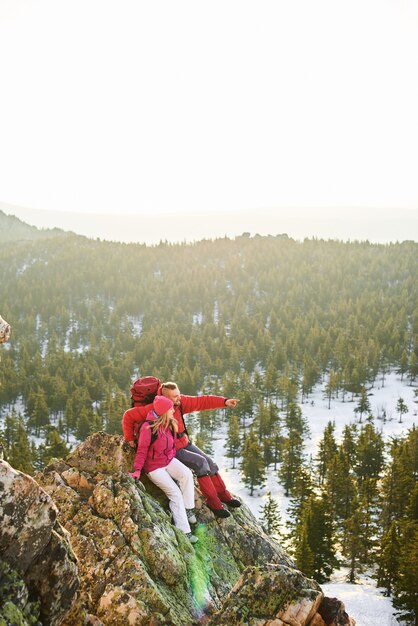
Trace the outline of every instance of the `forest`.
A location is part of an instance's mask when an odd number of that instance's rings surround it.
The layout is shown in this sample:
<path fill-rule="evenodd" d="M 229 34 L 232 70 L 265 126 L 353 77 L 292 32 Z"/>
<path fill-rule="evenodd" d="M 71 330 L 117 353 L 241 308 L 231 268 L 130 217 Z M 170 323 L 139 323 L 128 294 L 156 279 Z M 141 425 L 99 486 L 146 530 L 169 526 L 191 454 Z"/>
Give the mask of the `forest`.
<path fill-rule="evenodd" d="M 33 475 L 53 457 L 64 457 L 74 443 L 99 430 L 120 434 L 122 413 L 130 406 L 129 389 L 135 377 L 152 374 L 163 380 L 175 380 L 185 394 L 213 393 L 241 399 L 235 412 L 203 412 L 193 422 L 195 442 L 210 451 L 212 437 L 220 423 L 227 423 L 227 454 L 239 468 L 250 493 L 268 472 L 276 472 L 292 504 L 288 534 L 283 538 L 301 570 L 323 583 L 342 559 L 349 567 L 351 582 L 363 567 L 374 566 L 378 583 L 388 591 L 406 623 L 415 624 L 418 613 L 418 435 L 415 426 L 403 437 L 384 442 L 367 403 L 367 389 L 393 369 L 414 387 L 418 376 L 418 244 L 411 241 L 381 245 L 359 242 L 307 239 L 301 242 L 285 236 L 242 236 L 179 244 L 162 242 L 154 247 L 93 240 L 68 233 L 64 236 L 3 242 L 0 251 L 0 312 L 13 328 L 12 340 L 0 351 L 0 437 L 8 460 L 15 467 Z M 307 460 L 303 442 L 309 433 L 300 408 L 320 381 L 324 383 L 328 399 L 337 396 L 355 403 L 357 422 L 345 429 L 342 441 L 336 441 L 332 420 L 325 429 L 316 459 Z M 261 516 L 267 532 L 277 535 L 280 515 L 271 497 Z"/>

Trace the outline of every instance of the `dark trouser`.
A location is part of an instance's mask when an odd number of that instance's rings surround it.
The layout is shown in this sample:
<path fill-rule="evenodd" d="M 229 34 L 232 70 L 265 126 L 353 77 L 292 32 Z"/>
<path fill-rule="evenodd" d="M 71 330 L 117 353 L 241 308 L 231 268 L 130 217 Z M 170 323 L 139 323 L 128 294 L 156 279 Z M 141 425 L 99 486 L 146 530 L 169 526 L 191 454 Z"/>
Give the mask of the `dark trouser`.
<path fill-rule="evenodd" d="M 176 458 L 193 471 L 194 471 L 198 478 L 203 476 L 216 474 L 219 469 L 215 462 L 199 448 L 188 442 L 187 446 L 176 451 Z"/>
<path fill-rule="evenodd" d="M 219 469 L 217 465 L 211 458 L 198 448 L 192 444 L 188 443 L 184 448 L 177 450 L 176 457 L 181 462 L 195 472 L 202 494 L 205 496 L 208 507 L 215 510 L 222 508 L 222 502 L 229 502 L 232 498 L 231 494 L 227 491 L 224 483 L 218 472 Z"/>

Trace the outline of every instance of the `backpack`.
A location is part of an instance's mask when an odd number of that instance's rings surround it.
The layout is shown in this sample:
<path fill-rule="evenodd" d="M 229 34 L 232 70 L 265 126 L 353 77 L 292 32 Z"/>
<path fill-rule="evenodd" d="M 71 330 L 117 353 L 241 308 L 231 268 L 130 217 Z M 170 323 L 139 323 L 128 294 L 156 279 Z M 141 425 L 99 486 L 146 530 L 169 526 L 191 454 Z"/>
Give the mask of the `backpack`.
<path fill-rule="evenodd" d="M 154 422 L 153 420 L 146 420 L 139 423 L 137 431 L 137 436 L 139 440 L 139 436 L 140 430 L 145 423 L 147 423 L 151 426 Z M 151 431 L 151 439 L 149 447 L 151 447 L 156 440 L 158 436 L 158 431 L 156 432 Z M 170 428 L 170 429 L 173 434 L 173 435 L 175 439 L 175 434 L 174 430 Z"/>
<path fill-rule="evenodd" d="M 138 378 L 133 384 L 130 391 L 131 393 L 132 407 L 139 405 L 142 406 L 152 403 L 156 395 L 161 382 L 158 378 L 151 376 L 145 376 L 147 377 Z"/>

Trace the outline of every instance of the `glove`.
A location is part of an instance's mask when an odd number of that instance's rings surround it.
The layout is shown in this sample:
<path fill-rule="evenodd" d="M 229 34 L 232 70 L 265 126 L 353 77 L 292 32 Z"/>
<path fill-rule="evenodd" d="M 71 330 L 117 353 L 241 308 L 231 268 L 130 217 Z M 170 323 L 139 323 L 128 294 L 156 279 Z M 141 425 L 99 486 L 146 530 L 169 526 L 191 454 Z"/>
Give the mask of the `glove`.
<path fill-rule="evenodd" d="M 141 472 L 141 470 L 135 470 L 134 472 L 130 472 L 127 474 L 136 480 L 139 480 Z"/>

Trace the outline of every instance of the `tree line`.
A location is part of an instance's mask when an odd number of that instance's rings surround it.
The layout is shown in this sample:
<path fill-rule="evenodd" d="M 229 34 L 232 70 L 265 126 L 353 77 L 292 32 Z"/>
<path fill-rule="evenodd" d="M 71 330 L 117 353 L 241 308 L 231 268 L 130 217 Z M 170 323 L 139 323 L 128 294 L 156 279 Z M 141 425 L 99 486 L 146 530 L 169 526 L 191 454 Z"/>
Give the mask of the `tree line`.
<path fill-rule="evenodd" d="M 93 422 L 112 433 L 118 426 L 120 416 L 115 415 L 123 400 L 128 407 L 130 384 L 135 375 L 155 374 L 163 379 L 177 379 L 185 394 L 223 389 L 232 395 L 252 393 L 252 399 L 245 402 L 248 414 L 261 398 L 284 401 L 294 386 L 305 400 L 318 382 L 326 379 L 330 397 L 340 392 L 352 398 L 390 369 L 396 368 L 412 385 L 418 374 L 417 245 L 412 242 L 385 245 L 316 240 L 295 241 L 284 237 L 242 237 L 186 244 L 148 246 L 102 242 L 69 235 L 44 241 L 4 244 L 0 251 L 0 300 L 4 316 L 13 323 L 14 332 L 9 350 L 3 350 L 0 365 L 0 403 L 5 408 L 20 400 L 37 436 L 51 421 L 57 421 L 61 435 L 84 438 Z"/>

